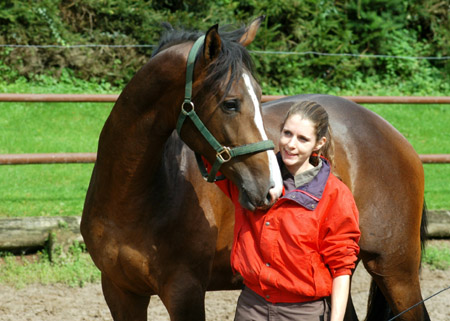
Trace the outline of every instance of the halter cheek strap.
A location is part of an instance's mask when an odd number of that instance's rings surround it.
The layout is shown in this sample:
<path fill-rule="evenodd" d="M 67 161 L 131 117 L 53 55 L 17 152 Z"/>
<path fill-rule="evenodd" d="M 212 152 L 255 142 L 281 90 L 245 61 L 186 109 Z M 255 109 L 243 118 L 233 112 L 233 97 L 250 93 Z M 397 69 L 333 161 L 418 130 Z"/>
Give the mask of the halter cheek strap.
<path fill-rule="evenodd" d="M 274 149 L 274 143 L 270 140 L 266 140 L 255 143 L 240 146 L 231 148 L 230 147 L 222 146 L 209 131 L 198 116 L 195 110 L 194 104 L 191 99 L 192 91 L 193 73 L 197 52 L 204 41 L 205 36 L 201 36 L 194 44 L 190 51 L 188 56 L 186 76 L 185 94 L 185 98 L 181 106 L 181 111 L 177 122 L 176 129 L 179 135 L 181 136 L 181 129 L 187 117 L 190 118 L 193 123 L 207 141 L 216 152 L 216 159 L 209 174 L 208 173 L 202 160 L 200 155 L 196 153 L 196 157 L 200 172 L 207 182 L 212 182 L 224 178 L 223 176 L 217 177 L 216 175 L 222 164 L 229 161 L 234 157 Z"/>

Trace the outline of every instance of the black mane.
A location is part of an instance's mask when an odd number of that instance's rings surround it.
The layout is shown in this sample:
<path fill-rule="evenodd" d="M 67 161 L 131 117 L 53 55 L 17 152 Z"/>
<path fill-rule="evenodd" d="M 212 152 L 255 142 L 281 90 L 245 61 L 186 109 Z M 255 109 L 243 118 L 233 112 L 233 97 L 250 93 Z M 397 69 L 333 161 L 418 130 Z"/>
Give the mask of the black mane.
<path fill-rule="evenodd" d="M 226 96 L 234 81 L 241 77 L 241 72 L 243 68 L 247 69 L 250 73 L 253 73 L 253 63 L 249 52 L 238 42 L 247 29 L 243 27 L 231 31 L 231 26 L 226 26 L 218 29 L 222 42 L 222 49 L 220 54 L 216 61 L 208 67 L 208 77 L 206 80 L 210 86 L 216 90 L 227 76 L 229 71 L 231 72 L 230 79 L 227 85 L 224 96 Z M 157 48 L 153 52 L 152 56 L 169 47 L 182 43 L 196 41 L 200 36 L 204 35 L 204 32 L 180 29 L 175 29 L 167 23 L 163 25 L 166 30 L 161 38 Z M 203 44 L 200 48 L 199 53 L 203 52 Z"/>
<path fill-rule="evenodd" d="M 152 57 L 161 51 L 169 47 L 182 43 L 191 41 L 195 41 L 205 33 L 193 30 L 175 29 L 168 23 L 164 23 L 162 24 L 165 29 L 156 49 L 152 52 Z"/>

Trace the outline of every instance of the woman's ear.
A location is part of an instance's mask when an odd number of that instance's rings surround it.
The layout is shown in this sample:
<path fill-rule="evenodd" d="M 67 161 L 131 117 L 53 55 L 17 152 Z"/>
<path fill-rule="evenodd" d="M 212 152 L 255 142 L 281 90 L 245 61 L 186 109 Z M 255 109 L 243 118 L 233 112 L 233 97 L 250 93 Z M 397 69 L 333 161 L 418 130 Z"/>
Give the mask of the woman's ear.
<path fill-rule="evenodd" d="M 327 138 L 325 137 L 321 137 L 316 144 L 314 151 L 318 152 L 325 144 L 327 140 Z"/>

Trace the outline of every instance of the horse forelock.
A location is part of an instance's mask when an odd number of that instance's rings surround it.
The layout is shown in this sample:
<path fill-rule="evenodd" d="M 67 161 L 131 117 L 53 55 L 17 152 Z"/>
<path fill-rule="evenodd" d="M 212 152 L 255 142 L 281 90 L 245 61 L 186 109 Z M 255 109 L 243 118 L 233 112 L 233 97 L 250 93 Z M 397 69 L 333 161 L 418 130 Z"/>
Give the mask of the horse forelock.
<path fill-rule="evenodd" d="M 235 30 L 231 30 L 231 26 L 227 25 L 219 29 L 219 33 L 222 43 L 222 49 L 219 55 L 207 68 L 207 76 L 204 81 L 206 86 L 212 90 L 211 94 L 216 95 L 226 82 L 225 89 L 221 98 L 221 102 L 227 96 L 234 82 L 240 79 L 245 68 L 252 75 L 254 69 L 252 59 L 248 51 L 238 42 L 246 31 L 245 26 Z M 152 57 L 163 50 L 178 44 L 196 41 L 203 33 L 199 31 L 195 31 L 180 29 L 174 29 L 171 25 L 167 23 L 163 25 L 166 30 L 160 40 L 158 46 L 153 52 Z M 203 50 L 203 44 L 197 52 L 197 59 Z"/>
<path fill-rule="evenodd" d="M 231 30 L 231 26 L 229 25 L 219 29 L 219 35 L 221 36 L 222 48 L 221 52 L 217 59 L 208 67 L 208 75 L 205 82 L 208 87 L 213 88 L 218 91 L 226 81 L 226 87 L 220 100 L 223 101 L 228 94 L 234 82 L 239 80 L 246 69 L 252 75 L 254 68 L 252 58 L 247 50 L 238 42 L 246 31 L 245 26 L 235 30 Z"/>
<path fill-rule="evenodd" d="M 220 101 L 223 101 L 228 94 L 234 83 L 240 79 L 245 71 L 252 76 L 253 72 L 253 63 L 249 53 L 243 46 L 238 43 L 231 41 L 227 41 L 222 38 L 222 49 L 221 53 L 215 61 L 208 67 L 207 76 L 205 79 L 205 85 L 215 91 L 213 94 L 217 94 L 220 88 L 221 90 L 223 85 L 226 82 L 226 86 Z"/>

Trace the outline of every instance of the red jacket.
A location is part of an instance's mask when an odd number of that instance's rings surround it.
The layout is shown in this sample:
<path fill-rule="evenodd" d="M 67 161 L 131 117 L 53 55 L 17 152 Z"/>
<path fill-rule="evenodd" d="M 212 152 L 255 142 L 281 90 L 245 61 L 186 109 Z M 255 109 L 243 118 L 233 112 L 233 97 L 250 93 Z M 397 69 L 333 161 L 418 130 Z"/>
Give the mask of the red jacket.
<path fill-rule="evenodd" d="M 271 303 L 284 302 L 302 302 L 313 301 L 331 295 L 332 279 L 340 275 L 351 275 L 359 250 L 358 242 L 360 237 L 358 213 L 351 191 L 331 173 L 328 163 L 324 161 L 321 169 L 312 181 L 297 189 L 284 195 L 266 212 L 251 212 L 242 208 L 238 200 L 238 189 L 227 180 L 216 183 L 232 200 L 235 205 L 235 218 L 234 241 L 231 256 L 232 270 L 241 274 L 245 285 Z"/>

